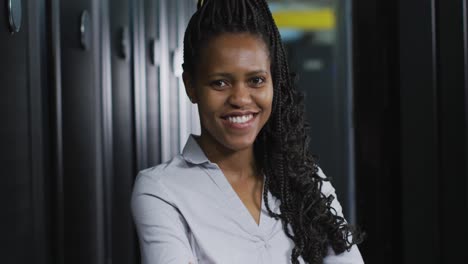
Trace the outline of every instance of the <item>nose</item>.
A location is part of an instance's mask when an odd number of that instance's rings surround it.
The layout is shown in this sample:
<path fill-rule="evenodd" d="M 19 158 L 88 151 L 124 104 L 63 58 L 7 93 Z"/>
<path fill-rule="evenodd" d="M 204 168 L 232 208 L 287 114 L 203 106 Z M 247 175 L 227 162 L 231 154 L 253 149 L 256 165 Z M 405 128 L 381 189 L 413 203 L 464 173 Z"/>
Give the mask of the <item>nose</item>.
<path fill-rule="evenodd" d="M 248 87 L 243 83 L 238 83 L 232 87 L 230 96 L 228 101 L 232 106 L 240 108 L 251 103 L 252 101 L 251 93 L 249 87 Z"/>

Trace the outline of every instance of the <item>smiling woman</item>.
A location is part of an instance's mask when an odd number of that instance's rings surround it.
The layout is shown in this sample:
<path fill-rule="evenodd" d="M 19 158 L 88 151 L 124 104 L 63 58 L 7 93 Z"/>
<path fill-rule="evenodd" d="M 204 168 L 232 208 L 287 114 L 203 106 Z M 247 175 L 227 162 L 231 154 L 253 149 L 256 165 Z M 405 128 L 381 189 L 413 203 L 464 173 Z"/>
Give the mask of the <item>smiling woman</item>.
<path fill-rule="evenodd" d="M 164 164 L 142 171 L 136 180 L 132 200 L 132 207 L 140 241 L 143 263 L 331 263 L 363 263 L 356 245 L 361 239 L 361 234 L 345 221 L 333 187 L 308 150 L 308 136 L 304 119 L 302 96 L 293 86 L 280 37 L 265 0 L 206 0 L 198 2 L 198 8 L 189 23 L 184 37 L 184 69 L 183 78 L 188 97 L 198 106 L 202 135 L 190 137 L 182 153 Z"/>

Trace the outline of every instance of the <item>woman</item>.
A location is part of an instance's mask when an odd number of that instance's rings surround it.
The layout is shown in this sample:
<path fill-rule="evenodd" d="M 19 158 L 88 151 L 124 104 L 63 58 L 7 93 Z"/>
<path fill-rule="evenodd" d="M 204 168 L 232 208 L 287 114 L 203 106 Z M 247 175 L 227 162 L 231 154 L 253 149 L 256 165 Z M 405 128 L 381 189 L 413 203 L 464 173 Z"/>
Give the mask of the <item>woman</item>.
<path fill-rule="evenodd" d="M 184 71 L 183 78 L 188 96 L 198 106 L 202 130 L 200 137 L 191 135 L 182 153 L 167 163 L 142 171 L 137 178 L 132 199 L 132 209 L 139 236 L 143 263 L 269 263 L 363 263 L 356 244 L 362 236 L 345 222 L 333 188 L 308 151 L 308 135 L 305 124 L 301 96 L 293 87 L 281 39 L 266 2 L 262 0 L 199 0 L 196 14 L 190 20 L 184 39 Z"/>

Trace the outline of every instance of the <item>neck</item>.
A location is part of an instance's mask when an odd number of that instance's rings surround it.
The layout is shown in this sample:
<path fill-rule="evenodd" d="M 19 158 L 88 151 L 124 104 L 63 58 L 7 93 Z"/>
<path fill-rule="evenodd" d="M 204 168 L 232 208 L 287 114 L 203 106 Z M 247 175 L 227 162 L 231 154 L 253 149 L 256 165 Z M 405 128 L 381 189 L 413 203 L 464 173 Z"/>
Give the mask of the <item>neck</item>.
<path fill-rule="evenodd" d="M 254 156 L 253 145 L 240 150 L 233 150 L 228 148 L 209 136 L 205 133 L 204 133 L 197 139 L 197 141 L 207 157 L 210 161 L 217 164 L 221 169 L 230 182 L 234 182 L 251 178 L 258 178 L 258 172 Z"/>

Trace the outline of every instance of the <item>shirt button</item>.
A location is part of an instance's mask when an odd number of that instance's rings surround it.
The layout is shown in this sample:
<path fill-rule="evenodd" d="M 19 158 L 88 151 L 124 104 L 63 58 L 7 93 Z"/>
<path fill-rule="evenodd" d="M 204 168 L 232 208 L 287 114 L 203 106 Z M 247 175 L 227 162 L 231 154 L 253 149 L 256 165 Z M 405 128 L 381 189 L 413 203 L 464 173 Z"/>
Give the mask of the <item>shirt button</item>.
<path fill-rule="evenodd" d="M 268 249 L 270 248 L 270 244 L 266 242 L 265 242 L 264 246 L 267 250 Z"/>

